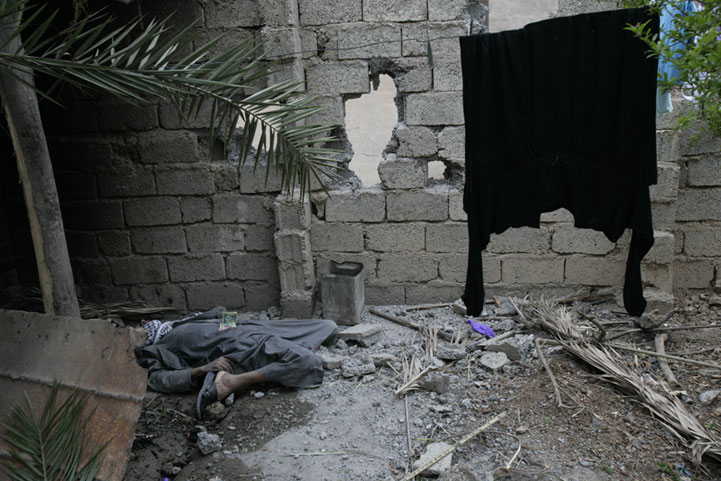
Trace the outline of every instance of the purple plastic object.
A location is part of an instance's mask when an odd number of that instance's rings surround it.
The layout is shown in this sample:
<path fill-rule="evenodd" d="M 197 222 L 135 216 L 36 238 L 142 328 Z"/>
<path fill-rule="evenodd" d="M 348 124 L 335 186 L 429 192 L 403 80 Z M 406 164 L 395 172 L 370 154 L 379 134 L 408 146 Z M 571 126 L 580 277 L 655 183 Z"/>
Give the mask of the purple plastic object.
<path fill-rule="evenodd" d="M 474 330 L 479 333 L 489 338 L 492 338 L 496 336 L 493 330 L 488 326 L 477 322 L 469 318 L 468 321 L 471 325 Z"/>

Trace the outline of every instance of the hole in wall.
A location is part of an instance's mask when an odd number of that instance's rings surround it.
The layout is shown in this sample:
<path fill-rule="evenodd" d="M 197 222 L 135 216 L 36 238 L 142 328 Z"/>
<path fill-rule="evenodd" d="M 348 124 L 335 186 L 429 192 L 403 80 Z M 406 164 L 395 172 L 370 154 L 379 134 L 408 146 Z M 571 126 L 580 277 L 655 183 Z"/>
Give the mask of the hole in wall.
<path fill-rule="evenodd" d="M 398 112 L 395 102 L 396 90 L 393 78 L 386 74 L 380 74 L 377 87 L 368 94 L 363 95 L 359 98 L 347 100 L 345 104 L 346 115 L 345 119 L 346 131 L 353 150 L 353 157 L 349 165 L 361 181 L 363 185 L 368 186 L 380 183 L 378 168 L 383 152 L 391 137 L 394 128 L 398 122 Z"/>
<path fill-rule="evenodd" d="M 432 161 L 428 163 L 428 178 L 430 179 L 445 180 L 445 172 L 446 168 L 445 164 L 441 161 Z"/>

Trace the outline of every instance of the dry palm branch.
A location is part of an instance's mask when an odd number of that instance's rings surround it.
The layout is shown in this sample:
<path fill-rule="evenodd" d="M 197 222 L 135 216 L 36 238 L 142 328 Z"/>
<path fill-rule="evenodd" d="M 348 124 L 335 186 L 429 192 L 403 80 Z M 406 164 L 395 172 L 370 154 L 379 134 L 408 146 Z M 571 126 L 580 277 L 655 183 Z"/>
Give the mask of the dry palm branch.
<path fill-rule="evenodd" d="M 641 403 L 645 407 L 667 427 L 690 451 L 692 460 L 699 464 L 705 455 L 721 462 L 721 439 L 706 429 L 700 421 L 686 409 L 682 401 L 670 393 L 670 389 L 663 383 L 650 381 L 635 370 L 628 367 L 624 361 L 614 350 L 593 337 L 586 336 L 575 322 L 572 314 L 566 307 L 550 300 L 527 302 L 523 306 L 514 303 L 522 322 L 542 327 L 555 338 L 564 349 L 597 369 L 603 373 L 603 379 L 636 396 Z"/>
<path fill-rule="evenodd" d="M 159 98 L 173 102 L 182 118 L 197 117 L 206 103 L 210 104 L 210 134 L 212 138 L 222 137 L 229 146 L 239 123 L 243 125 L 243 135 L 238 147 L 241 166 L 249 159 L 256 164 L 262 157 L 268 158 L 266 176 L 272 167 L 282 170 L 284 190 L 292 194 L 296 186 L 300 187 L 301 198 L 310 191 L 312 179 L 316 179 L 324 188 L 329 178 L 337 177 L 336 170 L 341 163 L 333 157 L 340 151 L 325 146 L 338 139 L 329 135 L 331 125 L 308 123 L 310 117 L 323 108 L 313 105 L 314 98 L 303 94 L 303 83 L 287 81 L 260 88 L 272 72 L 273 65 L 252 39 L 238 44 L 219 54 L 212 53 L 222 39 L 222 35 L 196 48 L 198 27 L 197 22 L 180 29 L 170 29 L 170 18 L 149 21 L 143 28 L 141 19 L 116 27 L 114 20 L 101 12 L 91 14 L 59 32 L 53 30 L 56 13 L 48 13 L 44 7 L 30 8 L 26 0 L 0 2 L 0 27 L 8 27 L 20 11 L 23 19 L 6 42 L 0 46 L 0 68 L 10 72 L 25 68 L 79 88 L 103 91 L 130 102 L 143 103 Z M 3 49 L 12 39 L 21 35 L 23 48 L 19 51 L 8 52 Z M 39 95 L 53 102 L 47 93 L 38 90 Z"/>

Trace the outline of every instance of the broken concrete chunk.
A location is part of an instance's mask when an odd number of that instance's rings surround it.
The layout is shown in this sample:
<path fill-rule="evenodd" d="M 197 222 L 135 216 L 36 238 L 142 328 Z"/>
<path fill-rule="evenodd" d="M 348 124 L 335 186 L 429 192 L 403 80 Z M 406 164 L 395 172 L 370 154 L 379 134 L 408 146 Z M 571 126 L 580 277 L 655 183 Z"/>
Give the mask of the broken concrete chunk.
<path fill-rule="evenodd" d="M 197 435 L 197 445 L 199 449 L 203 455 L 207 455 L 217 451 L 221 449 L 222 445 L 219 435 L 209 433 L 205 431 L 200 431 Z"/>
<path fill-rule="evenodd" d="M 465 358 L 466 354 L 465 348 L 459 345 L 449 344 L 444 344 L 437 347 L 435 352 L 435 356 L 440 359 L 445 360 L 459 360 Z"/>
<path fill-rule="evenodd" d="M 516 322 L 508 318 L 504 318 L 494 323 L 493 328 L 497 331 L 504 332 L 512 330 L 516 327 Z"/>
<path fill-rule="evenodd" d="M 699 402 L 703 405 L 709 405 L 721 394 L 721 390 L 710 390 L 702 393 L 699 397 Z"/>
<path fill-rule="evenodd" d="M 358 358 L 344 358 L 341 365 L 342 369 L 342 375 L 345 377 L 357 377 L 372 373 L 376 371 L 376 367 L 372 359 L 368 357 Z"/>
<path fill-rule="evenodd" d="M 412 468 L 414 471 L 422 467 L 435 459 L 445 451 L 451 448 L 453 446 L 440 442 L 438 443 L 433 443 L 428 445 L 425 453 L 416 461 L 414 463 Z M 449 454 L 436 463 L 431 466 L 421 474 L 425 476 L 438 476 L 451 468 L 452 460 L 452 453 Z"/>
<path fill-rule="evenodd" d="M 493 371 L 499 370 L 509 362 L 507 355 L 503 352 L 487 352 L 480 358 L 480 362 L 482 366 Z"/>
<path fill-rule="evenodd" d="M 323 368 L 326 370 L 331 370 L 336 369 L 341 367 L 342 363 L 345 358 L 342 356 L 332 354 L 325 352 L 321 353 L 318 353 L 322 360 Z"/>
<path fill-rule="evenodd" d="M 521 355 L 518 349 L 510 344 L 505 342 L 497 344 L 490 344 L 486 346 L 486 351 L 491 352 L 500 352 L 505 353 L 509 360 L 514 361 L 518 361 L 521 359 Z"/>
<path fill-rule="evenodd" d="M 460 299 L 458 299 L 451 305 L 452 309 L 456 314 L 461 316 L 465 316 L 467 311 L 464 302 Z"/>
<path fill-rule="evenodd" d="M 434 392 L 440 394 L 444 393 L 449 390 L 450 384 L 450 376 L 442 373 L 431 373 L 422 378 L 418 383 L 419 387 L 427 391 Z"/>
<path fill-rule="evenodd" d="M 372 324 L 366 323 L 364 324 L 358 324 L 343 330 L 338 333 L 338 338 L 344 340 L 361 341 L 381 331 L 381 326 L 377 324 Z"/>
<path fill-rule="evenodd" d="M 494 308 L 494 316 L 509 316 L 517 314 L 516 308 L 509 302 L 504 302 L 499 306 Z"/>
<path fill-rule="evenodd" d="M 376 367 L 383 367 L 393 363 L 397 360 L 395 355 L 385 352 L 381 352 L 379 353 L 375 353 L 371 355 L 371 357 Z"/>
<path fill-rule="evenodd" d="M 721 295 L 715 294 L 710 297 L 708 302 L 710 306 L 721 306 Z"/>

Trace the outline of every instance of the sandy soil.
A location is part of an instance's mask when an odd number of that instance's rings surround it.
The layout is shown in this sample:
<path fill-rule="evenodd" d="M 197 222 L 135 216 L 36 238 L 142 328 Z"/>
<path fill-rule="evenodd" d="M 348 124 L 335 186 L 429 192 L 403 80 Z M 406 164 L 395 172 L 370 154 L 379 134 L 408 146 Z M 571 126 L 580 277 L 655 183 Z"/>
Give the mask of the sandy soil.
<path fill-rule="evenodd" d="M 453 452 L 451 469 L 441 474 L 440 481 L 535 480 L 721 480 L 721 466 L 710 462 L 694 466 L 687 450 L 636 398 L 606 383 L 592 367 L 564 352 L 560 347 L 546 346 L 544 352 L 561 390 L 564 407 L 557 408 L 552 386 L 535 350 L 533 339 L 549 337 L 539 329 L 524 329 L 511 314 L 484 321 L 500 334 L 512 328 L 522 332 L 507 341 L 519 350 L 520 359 L 494 371 L 480 365 L 485 350 L 468 347 L 485 338 L 471 330 L 465 319 L 448 307 L 429 310 L 407 310 L 407 306 L 383 306 L 384 311 L 415 322 L 465 334 L 466 355 L 440 369 L 450 382 L 447 391 L 440 393 L 420 389 L 408 393 L 408 427 L 404 398 L 393 394 L 400 384 L 404 358 L 423 357 L 423 335 L 366 312 L 362 321 L 382 326 L 382 332 L 360 343 L 340 341 L 321 354 L 328 359 L 376 360 L 376 371 L 362 376 L 344 377 L 344 368 L 327 369 L 324 384 L 318 389 L 292 390 L 267 384 L 238 396 L 232 406 L 212 405 L 202 423 L 193 418 L 194 395 L 163 395 L 148 393 L 135 438 L 132 457 L 126 473 L 126 480 L 228 481 L 233 480 L 401 480 L 412 462 L 425 452 L 427 443 L 440 441 L 452 444 L 503 412 L 501 420 Z M 716 437 L 721 437 L 721 397 L 706 405 L 698 397 L 709 390 L 720 389 L 721 371 L 671 361 L 671 366 L 684 392 L 679 394 L 687 407 Z M 721 365 L 718 329 L 671 331 L 666 351 Z M 666 326 L 709 324 L 721 321 L 721 308 L 709 305 L 709 295 L 694 295 L 678 303 Z M 573 308 L 589 312 L 613 333 L 634 327 L 618 306 L 578 304 Z M 652 377 L 662 378 L 656 359 L 627 353 L 625 362 Z M 220 436 L 218 451 L 203 456 L 196 441 L 201 430 Z M 641 348 L 653 349 L 653 334 L 644 331 L 618 339 Z M 408 452 L 408 431 L 413 446 Z"/>

